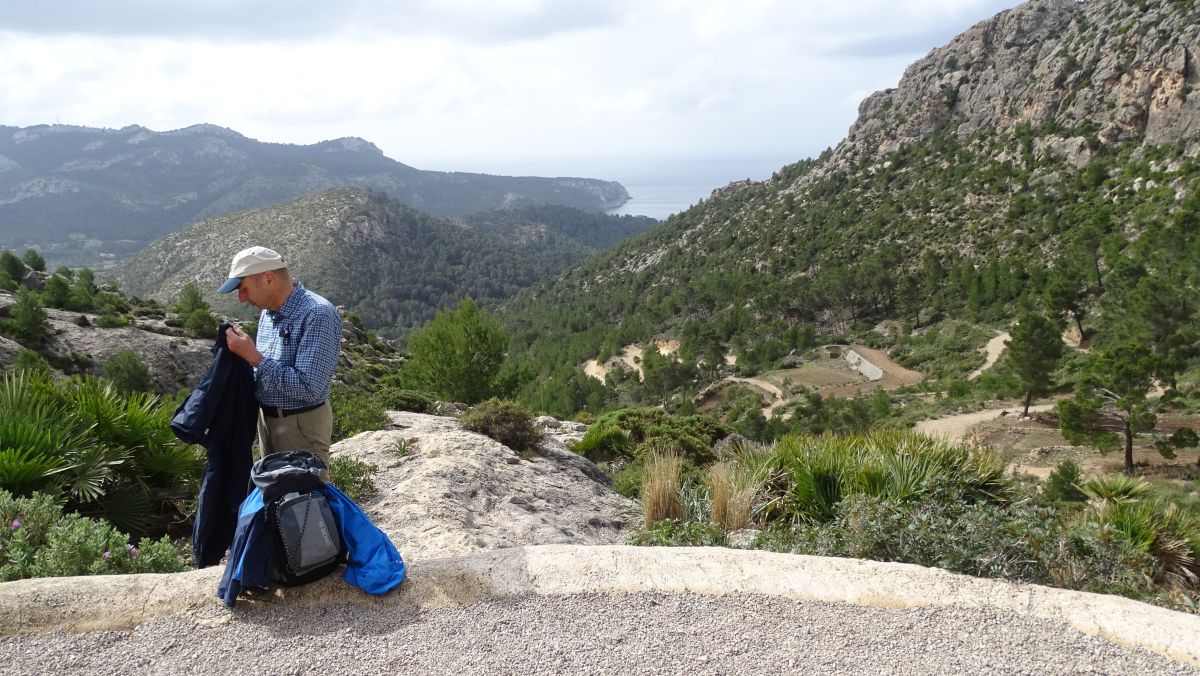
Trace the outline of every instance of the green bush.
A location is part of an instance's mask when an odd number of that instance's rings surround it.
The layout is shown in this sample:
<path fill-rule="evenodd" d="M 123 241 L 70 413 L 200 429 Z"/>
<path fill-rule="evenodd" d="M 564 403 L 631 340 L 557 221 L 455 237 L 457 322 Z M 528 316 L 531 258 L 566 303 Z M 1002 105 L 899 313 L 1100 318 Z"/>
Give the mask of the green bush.
<path fill-rule="evenodd" d="M 22 348 L 18 353 L 15 361 L 12 367 L 12 371 L 27 371 L 43 375 L 49 374 L 52 368 L 49 362 L 38 353 L 28 349 Z"/>
<path fill-rule="evenodd" d="M 366 431 L 376 431 L 384 429 L 389 421 L 385 409 L 373 395 L 356 391 L 340 386 L 334 386 L 331 391 L 330 401 L 333 412 L 333 441 L 344 439 Z"/>
<path fill-rule="evenodd" d="M 102 328 L 119 328 L 130 324 L 131 320 L 128 316 L 112 313 L 104 313 L 96 317 L 95 326 Z"/>
<path fill-rule="evenodd" d="M 681 455 L 692 466 L 704 465 L 717 460 L 712 444 L 728 435 L 729 430 L 713 418 L 695 415 L 674 415 L 657 408 L 636 409 L 628 408 L 607 413 L 598 418 L 585 435 L 575 446 L 575 450 L 594 462 L 603 461 L 620 457 L 631 459 L 647 451 L 665 445 Z"/>
<path fill-rule="evenodd" d="M 519 452 L 531 452 L 537 450 L 543 439 L 543 433 L 534 426 L 534 415 L 527 409 L 513 401 L 492 398 L 479 404 L 460 416 L 459 423 L 465 429 L 483 434 Z"/>
<path fill-rule="evenodd" d="M 39 577 L 100 574 L 177 572 L 187 569 L 186 557 L 166 536 L 156 540 L 145 538 L 135 545 L 129 541 L 129 537 L 106 522 L 86 518 L 78 514 L 62 514 L 62 503 L 49 494 L 35 493 L 28 497 L 15 497 L 7 491 L 0 491 L 0 554 L 0 581 Z"/>
<path fill-rule="evenodd" d="M 431 396 L 415 390 L 405 389 L 384 385 L 376 390 L 374 397 L 385 410 L 392 411 L 406 411 L 420 413 L 430 413 L 433 409 L 435 401 Z"/>
<path fill-rule="evenodd" d="M 106 361 L 103 367 L 103 376 L 110 380 L 119 392 L 126 394 L 137 392 L 148 392 L 153 388 L 149 368 L 136 352 L 125 350 L 115 354 Z"/>
<path fill-rule="evenodd" d="M 969 505 L 936 497 L 908 502 L 862 495 L 849 498 L 839 505 L 830 524 L 801 526 L 792 531 L 790 540 L 775 533 L 774 546 L 796 553 L 912 563 L 982 577 L 1001 578 L 1071 588 L 1142 596 L 1155 593 L 1148 575 L 1154 569 L 1149 557 L 1091 527 L 1072 530 L 1061 522 L 1054 510 L 1023 505 L 1004 507 L 989 504 Z"/>
<path fill-rule="evenodd" d="M 26 347 L 38 347 L 43 345 L 53 333 L 48 320 L 48 316 L 41 302 L 36 294 L 26 289 L 22 289 L 17 292 L 15 300 L 9 311 L 10 318 L 0 322 L 0 329 Z"/>
<path fill-rule="evenodd" d="M 633 545 L 646 546 L 728 546 L 727 536 L 718 524 L 694 522 L 681 522 L 668 519 L 663 519 L 634 534 L 628 542 Z"/>
<path fill-rule="evenodd" d="M 866 495 L 902 500 L 918 499 L 933 494 L 951 495 L 967 503 L 995 501 L 1000 498 L 1008 486 L 1003 477 L 1003 463 L 995 454 L 977 452 L 909 431 L 887 431 L 853 436 L 786 437 L 775 446 L 772 464 L 783 483 L 775 489 L 780 493 L 778 507 L 784 515 L 796 521 L 825 522 L 832 518 L 840 502 L 853 495 Z"/>
<path fill-rule="evenodd" d="M 596 423 L 591 425 L 583 437 L 572 446 L 573 450 L 594 462 L 610 461 L 619 458 L 632 458 L 634 449 L 636 445 L 628 433 L 618 427 L 614 423 L 606 421 L 605 423 Z"/>
<path fill-rule="evenodd" d="M 351 457 L 339 456 L 332 459 L 328 468 L 330 482 L 345 493 L 353 500 L 360 503 L 373 496 L 378 492 L 373 476 L 379 472 L 379 467 Z"/>
<path fill-rule="evenodd" d="M 1058 502 L 1082 502 L 1087 500 L 1087 496 L 1080 487 L 1081 471 L 1079 465 L 1072 460 L 1066 459 L 1059 463 L 1050 474 L 1046 483 L 1044 494 L 1047 499 Z"/>
<path fill-rule="evenodd" d="M 202 309 L 197 309 L 184 316 L 183 327 L 194 335 L 199 338 L 204 338 L 213 339 L 217 337 L 218 321 L 209 311 Z"/>

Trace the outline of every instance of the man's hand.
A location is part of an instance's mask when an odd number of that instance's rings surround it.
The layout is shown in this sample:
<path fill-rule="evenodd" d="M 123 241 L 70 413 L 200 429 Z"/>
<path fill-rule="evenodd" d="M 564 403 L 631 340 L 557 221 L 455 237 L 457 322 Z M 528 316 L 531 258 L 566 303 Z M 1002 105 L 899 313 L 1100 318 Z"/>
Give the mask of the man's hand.
<path fill-rule="evenodd" d="M 226 330 L 226 341 L 230 351 L 243 359 L 253 367 L 257 367 L 263 357 L 257 349 L 254 341 L 237 326 L 232 326 Z"/>

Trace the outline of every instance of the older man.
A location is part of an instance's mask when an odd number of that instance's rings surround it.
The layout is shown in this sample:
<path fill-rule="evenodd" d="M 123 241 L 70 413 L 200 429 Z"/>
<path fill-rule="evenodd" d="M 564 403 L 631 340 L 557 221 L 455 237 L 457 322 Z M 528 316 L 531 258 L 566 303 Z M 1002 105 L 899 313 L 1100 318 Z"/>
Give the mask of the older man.
<path fill-rule="evenodd" d="M 336 309 L 330 302 L 291 279 L 284 259 L 275 251 L 259 245 L 237 252 L 233 258 L 228 280 L 217 290 L 222 294 L 238 290 L 239 301 L 261 309 L 256 338 L 252 339 L 238 327 L 227 329 L 226 338 L 230 351 L 254 367 L 257 399 L 260 405 L 259 440 L 264 454 L 283 451 L 304 450 L 316 453 L 328 467 L 332 430 L 332 411 L 328 401 L 331 381 L 340 356 L 341 320 Z"/>

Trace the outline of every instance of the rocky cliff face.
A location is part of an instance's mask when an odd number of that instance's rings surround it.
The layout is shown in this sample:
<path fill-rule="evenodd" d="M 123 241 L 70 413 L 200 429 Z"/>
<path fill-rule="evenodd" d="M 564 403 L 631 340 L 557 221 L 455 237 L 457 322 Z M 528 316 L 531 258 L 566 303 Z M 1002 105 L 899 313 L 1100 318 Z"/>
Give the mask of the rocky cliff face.
<path fill-rule="evenodd" d="M 925 137 L 942 125 L 951 124 L 961 143 L 985 129 L 1009 130 L 1024 123 L 1035 129 L 1052 125 L 1060 130 L 1047 145 L 1051 147 L 1087 145 L 1090 136 L 1106 146 L 1134 138 L 1152 146 L 1187 141 L 1190 156 L 1200 155 L 1200 93 L 1196 59 L 1200 52 L 1200 12 L 1196 3 L 1167 0 L 1120 1 L 1034 0 L 982 22 L 910 66 L 896 88 L 875 93 L 861 103 L 858 118 L 836 155 L 840 158 L 878 157 Z"/>

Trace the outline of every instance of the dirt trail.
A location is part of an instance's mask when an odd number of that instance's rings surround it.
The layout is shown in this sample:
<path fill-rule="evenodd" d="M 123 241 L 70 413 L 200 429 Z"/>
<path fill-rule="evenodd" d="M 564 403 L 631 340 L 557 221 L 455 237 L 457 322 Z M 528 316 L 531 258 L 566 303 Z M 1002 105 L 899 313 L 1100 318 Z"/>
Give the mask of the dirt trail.
<path fill-rule="evenodd" d="M 1019 414 L 1022 408 L 1019 404 L 1011 407 L 990 409 L 918 422 L 913 429 L 917 431 L 932 436 L 942 437 L 955 442 L 965 441 L 971 428 L 983 422 L 997 418 L 1002 413 L 1007 412 L 1013 415 Z M 1041 404 L 1029 407 L 1030 413 L 1048 411 L 1054 409 L 1054 404 Z"/>
<path fill-rule="evenodd" d="M 985 347 L 986 357 L 984 364 L 970 373 L 967 377 L 968 380 L 973 380 L 977 378 L 994 365 L 1005 349 L 1005 344 L 1011 339 L 1011 335 L 1007 332 L 1002 332 L 987 342 Z"/>

